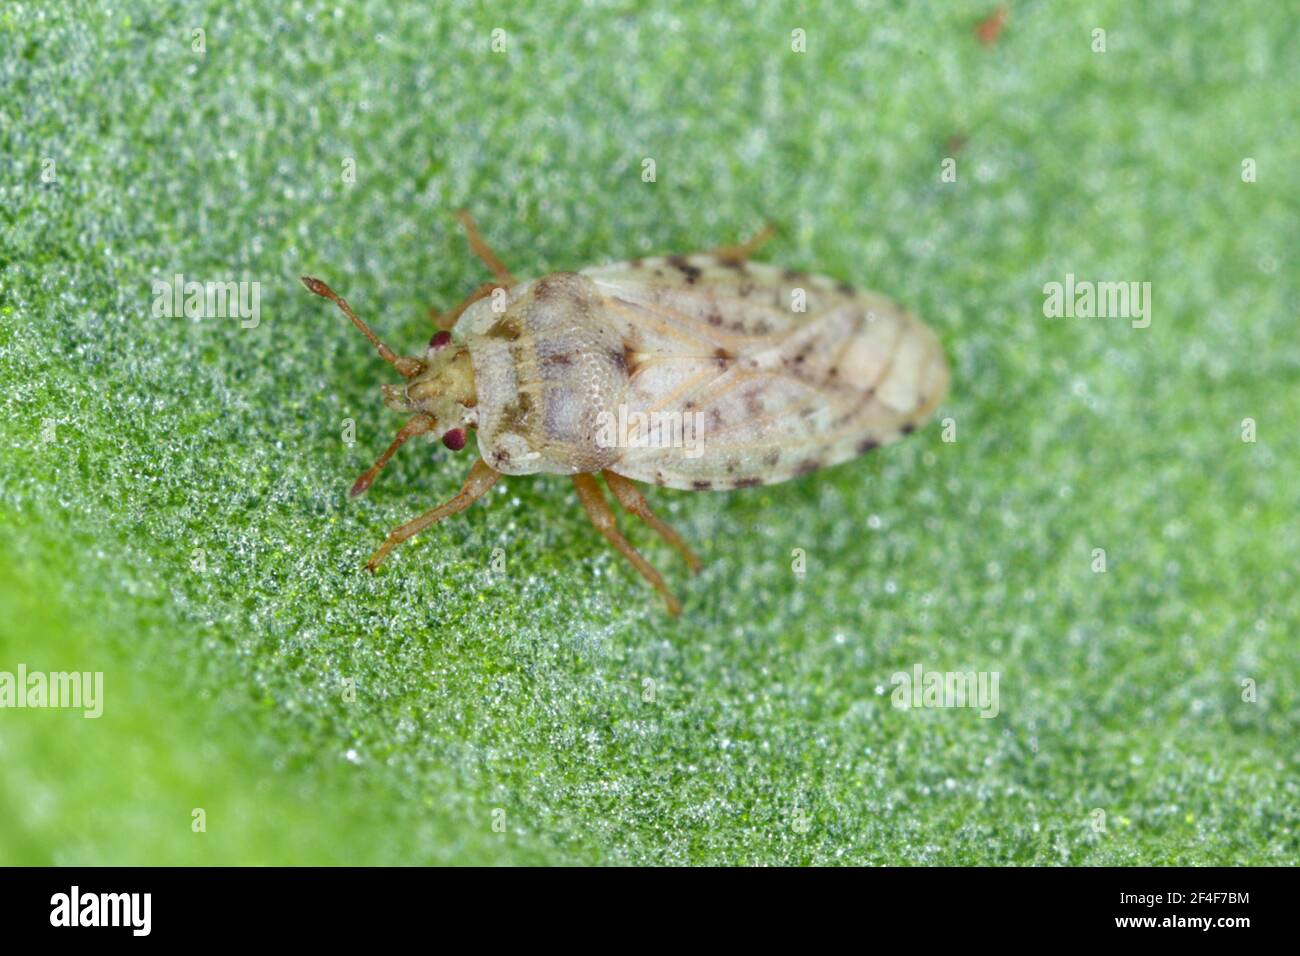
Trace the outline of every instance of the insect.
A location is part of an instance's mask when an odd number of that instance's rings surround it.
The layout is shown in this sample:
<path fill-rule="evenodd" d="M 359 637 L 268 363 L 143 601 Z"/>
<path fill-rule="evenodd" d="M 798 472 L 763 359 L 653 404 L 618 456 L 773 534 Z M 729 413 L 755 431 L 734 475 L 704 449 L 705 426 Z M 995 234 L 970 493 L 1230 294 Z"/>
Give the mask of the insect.
<path fill-rule="evenodd" d="M 693 573 L 701 563 L 681 537 L 653 513 L 634 481 L 692 490 L 736 489 L 776 483 L 839 463 L 893 441 L 927 420 L 948 391 L 949 368 L 934 332 L 887 299 L 833 280 L 750 261 L 750 256 L 771 234 L 770 226 L 745 244 L 694 255 L 645 258 L 518 282 L 483 240 L 468 213 L 458 212 L 470 246 L 496 276 L 436 320 L 438 329 L 420 356 L 400 356 L 382 342 L 339 295 L 318 278 L 302 277 L 308 290 L 335 303 L 405 381 L 381 386 L 387 407 L 411 416 L 382 455 L 352 486 L 351 495 L 362 494 L 405 441 L 435 432 L 450 450 L 465 448 L 470 430 L 476 431 L 478 455 L 458 495 L 393 530 L 367 562 L 373 572 L 400 543 L 474 503 L 503 475 L 568 474 L 592 524 L 663 597 L 671 614 L 680 614 L 680 605 L 660 575 L 623 536 L 595 476 L 599 473 L 621 507 L 642 520 L 679 552 Z"/>

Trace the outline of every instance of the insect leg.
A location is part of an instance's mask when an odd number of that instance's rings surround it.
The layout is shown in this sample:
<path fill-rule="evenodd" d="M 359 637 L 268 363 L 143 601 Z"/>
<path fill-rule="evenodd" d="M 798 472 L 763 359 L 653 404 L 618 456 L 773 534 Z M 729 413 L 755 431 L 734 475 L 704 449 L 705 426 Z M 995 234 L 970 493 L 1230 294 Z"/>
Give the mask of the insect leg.
<path fill-rule="evenodd" d="M 480 458 L 474 464 L 460 492 L 447 502 L 394 529 L 367 562 L 367 569 L 373 571 L 382 563 L 393 548 L 419 533 L 426 528 L 445 518 L 463 511 L 484 494 L 501 476 Z"/>
<path fill-rule="evenodd" d="M 602 473 L 608 485 L 623 508 L 638 517 L 652 528 L 668 543 L 679 552 L 688 565 L 692 573 L 698 573 L 701 567 L 701 562 L 681 536 L 654 514 L 642 494 L 632 481 L 606 469 Z"/>
<path fill-rule="evenodd" d="M 745 262 L 769 240 L 775 235 L 776 229 L 774 225 L 769 223 L 747 241 L 737 245 L 723 246 L 712 250 L 712 254 L 718 259 L 726 262 L 739 264 Z"/>
<path fill-rule="evenodd" d="M 508 270 L 481 236 L 473 219 L 466 210 L 458 210 L 455 214 L 467 233 L 467 240 L 472 252 L 481 258 L 497 278 L 507 285 L 513 285 L 516 281 Z"/>
<path fill-rule="evenodd" d="M 485 283 L 477 288 L 461 303 L 447 312 L 440 315 L 433 313 L 438 330 L 451 330 L 455 325 L 461 314 L 473 303 L 488 296 L 497 288 L 502 287 L 500 283 Z"/>
<path fill-rule="evenodd" d="M 661 576 L 626 540 L 618 529 L 612 512 L 595 479 L 589 474 L 578 474 L 571 476 L 580 501 L 593 525 L 664 597 L 670 614 L 675 616 L 680 614 L 681 606 L 666 585 Z"/>
<path fill-rule="evenodd" d="M 436 425 L 436 419 L 427 414 L 417 414 L 410 419 L 399 431 L 390 445 L 368 470 L 356 480 L 350 491 L 350 496 L 355 497 L 366 491 L 380 471 L 407 440 L 420 434 L 426 433 Z"/>

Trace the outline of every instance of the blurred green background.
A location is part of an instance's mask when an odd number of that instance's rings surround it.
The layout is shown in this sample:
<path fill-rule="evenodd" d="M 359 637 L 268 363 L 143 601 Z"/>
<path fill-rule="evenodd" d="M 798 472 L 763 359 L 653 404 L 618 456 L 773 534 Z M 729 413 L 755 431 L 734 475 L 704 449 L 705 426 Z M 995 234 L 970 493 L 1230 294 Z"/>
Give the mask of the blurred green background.
<path fill-rule="evenodd" d="M 995 4 L 552 3 L 4 3 L 0 22 L 0 669 L 104 671 L 105 714 L 0 709 L 0 863 L 795 863 L 981 864 L 1290 863 L 1300 857 L 1297 347 L 1300 45 L 1294 11 L 1276 3 L 1013 3 L 996 43 L 975 36 Z M 378 385 L 395 377 L 339 315 L 296 281 L 306 271 L 330 280 L 394 347 L 413 350 L 430 335 L 427 307 L 449 307 L 486 277 L 450 215 L 465 205 L 517 276 L 734 242 L 770 219 L 783 230 L 758 258 L 846 279 L 903 301 L 937 329 L 953 362 L 952 443 L 935 423 L 880 454 L 779 486 L 729 494 L 649 491 L 650 502 L 694 543 L 708 566 L 695 580 L 646 529 L 624 525 L 686 603 L 678 621 L 590 529 L 566 479 L 506 479 L 472 510 L 405 547 L 373 578 L 360 565 L 389 528 L 454 493 L 471 460 L 424 442 L 406 449 L 363 500 L 345 494 L 401 422 L 379 404 Z M 1000 672 L 1000 714 L 891 708 L 891 674 L 914 667 Z M 1043 316 L 1043 286 L 1065 277 L 1152 282 L 1152 323 Z M 153 281 L 186 278 L 261 282 L 261 322 L 153 317 Z M 492 549 L 505 551 L 506 574 L 489 574 Z M 793 549 L 807 552 L 806 577 L 791 573 Z M 957 182 L 940 182 L 943 158 L 956 158 Z"/>

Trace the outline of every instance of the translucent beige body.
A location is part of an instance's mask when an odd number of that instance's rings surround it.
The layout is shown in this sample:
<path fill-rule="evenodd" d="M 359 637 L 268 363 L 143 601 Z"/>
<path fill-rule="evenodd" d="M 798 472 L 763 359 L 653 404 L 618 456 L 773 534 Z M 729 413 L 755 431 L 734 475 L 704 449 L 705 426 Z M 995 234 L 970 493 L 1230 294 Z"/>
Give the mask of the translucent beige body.
<path fill-rule="evenodd" d="M 467 348 L 473 365 L 477 403 L 473 412 L 481 457 L 503 474 L 612 472 L 635 480 L 684 489 L 731 489 L 773 483 L 841 462 L 895 440 L 927 420 L 946 393 L 950 374 L 941 346 L 929 328 L 885 298 L 824 278 L 708 254 L 639 260 L 549 276 L 512 286 L 468 306 L 454 329 L 457 342 Z M 635 429 L 610 444 L 601 424 L 622 420 L 636 423 L 638 413 L 691 416 L 701 429 L 692 447 L 662 441 L 642 447 Z"/>

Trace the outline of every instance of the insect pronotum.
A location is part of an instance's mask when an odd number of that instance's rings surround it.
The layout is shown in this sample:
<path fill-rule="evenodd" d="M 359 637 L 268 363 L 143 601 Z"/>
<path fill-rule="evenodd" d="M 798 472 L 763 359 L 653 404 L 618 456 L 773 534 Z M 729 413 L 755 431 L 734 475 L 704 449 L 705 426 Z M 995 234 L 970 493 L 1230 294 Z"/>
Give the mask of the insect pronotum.
<path fill-rule="evenodd" d="M 401 445 L 414 436 L 435 431 L 453 451 L 466 446 L 468 430 L 476 430 L 479 456 L 457 496 L 392 531 L 367 562 L 372 571 L 401 543 L 480 498 L 503 475 L 546 473 L 570 475 L 581 503 L 597 530 L 662 594 L 672 615 L 681 608 L 661 576 L 621 534 L 595 476 L 600 473 L 621 506 L 651 526 L 697 571 L 700 562 L 680 536 L 654 515 L 634 481 L 692 490 L 725 490 L 777 483 L 851 458 L 898 439 L 928 419 L 947 391 L 950 370 L 934 332 L 886 298 L 825 278 L 748 261 L 771 233 L 769 227 L 745 244 L 696 255 L 648 258 L 517 281 L 484 242 L 468 214 L 459 212 L 471 248 L 497 276 L 437 320 L 438 329 L 421 356 L 400 356 L 383 344 L 342 298 L 317 278 L 302 277 L 307 289 L 334 302 L 406 381 L 382 387 L 386 406 L 411 415 L 388 448 L 352 487 L 352 495 L 363 493 Z"/>

